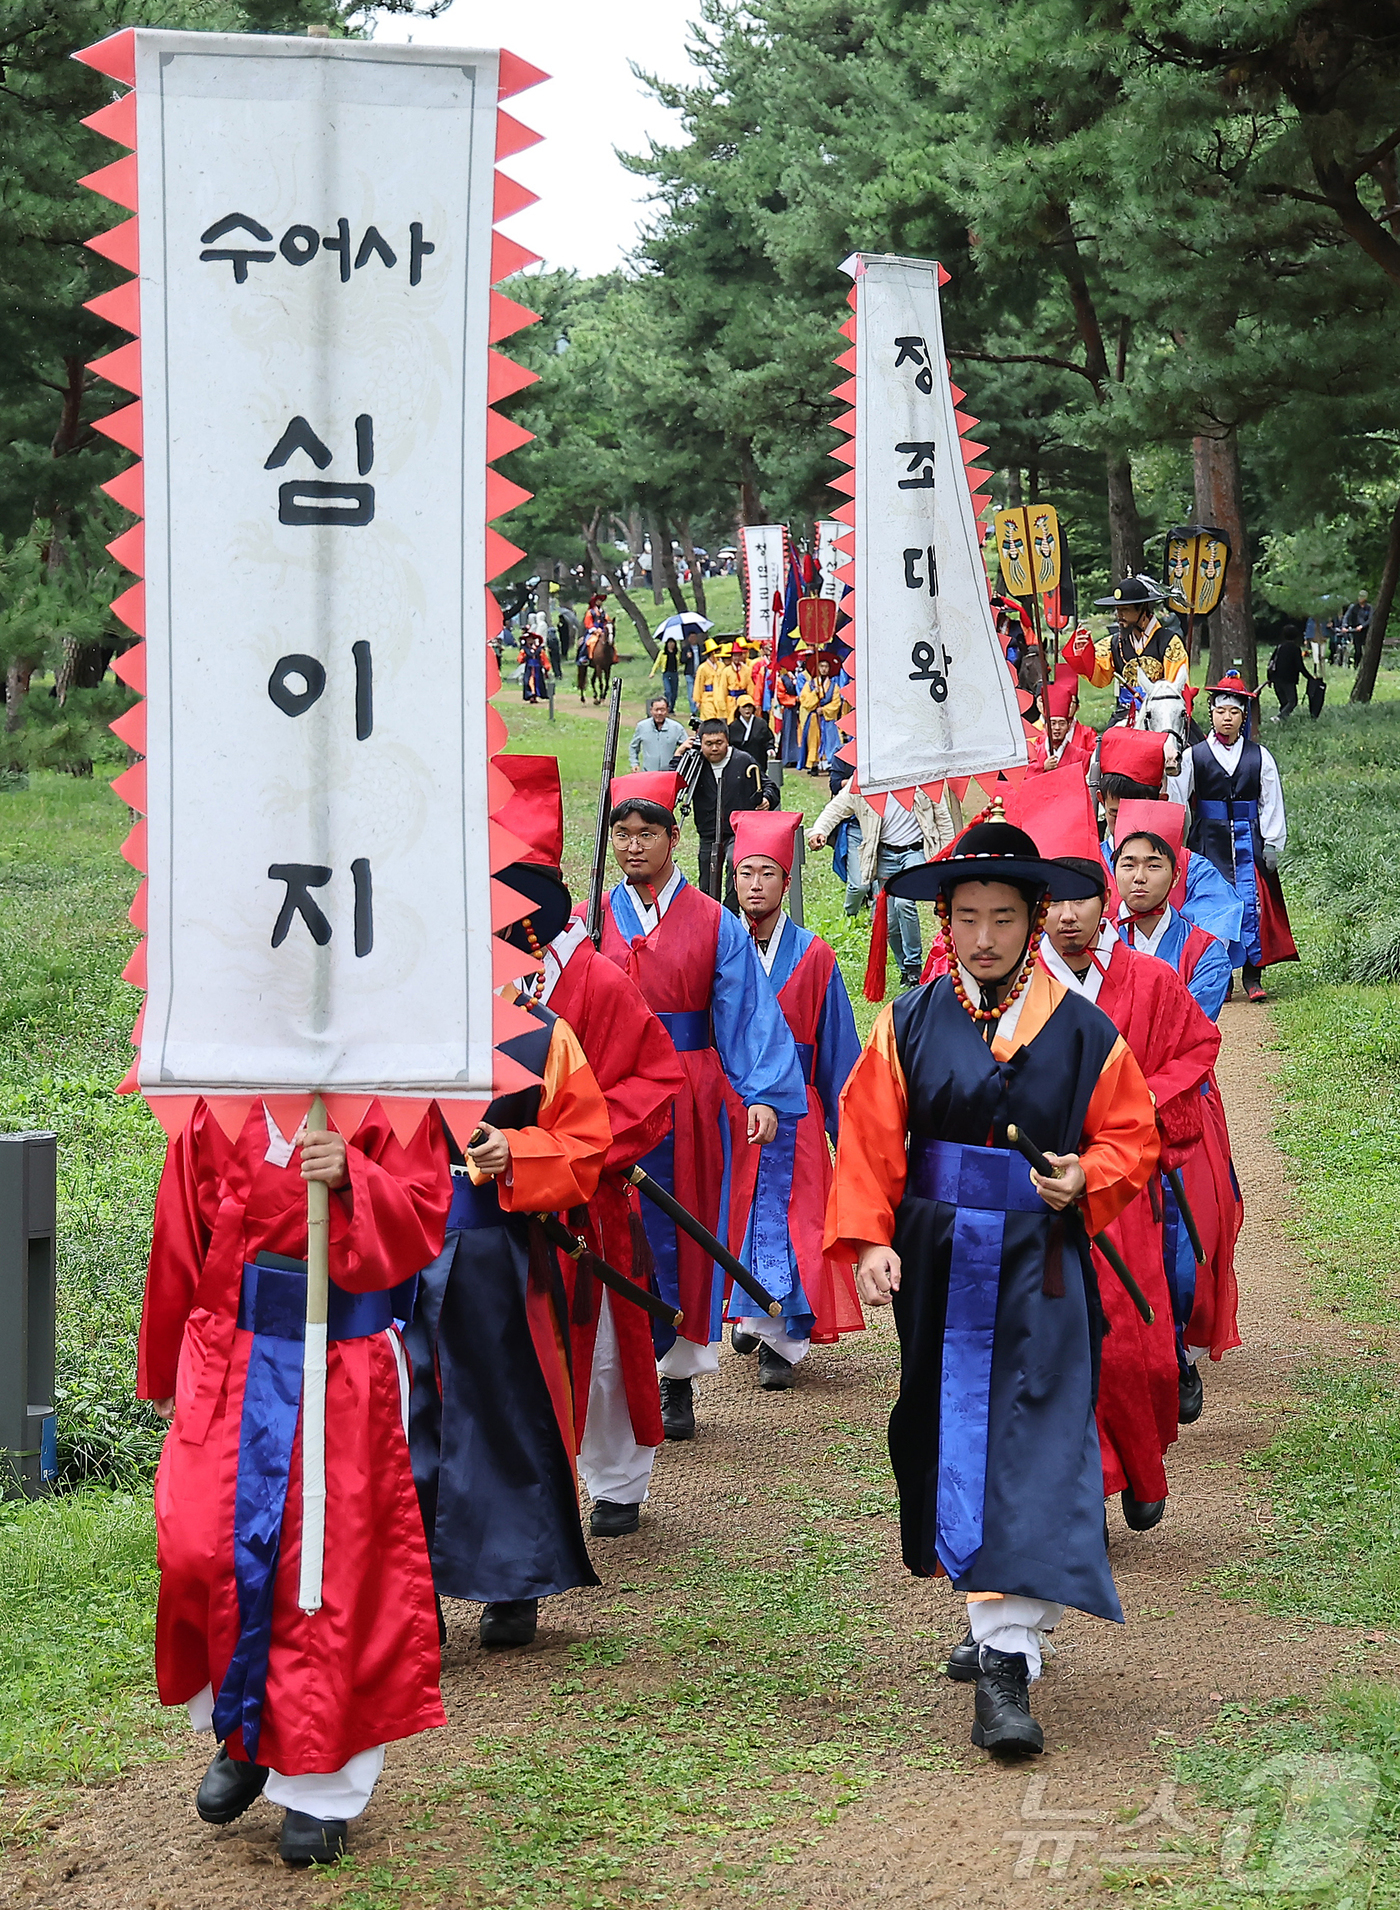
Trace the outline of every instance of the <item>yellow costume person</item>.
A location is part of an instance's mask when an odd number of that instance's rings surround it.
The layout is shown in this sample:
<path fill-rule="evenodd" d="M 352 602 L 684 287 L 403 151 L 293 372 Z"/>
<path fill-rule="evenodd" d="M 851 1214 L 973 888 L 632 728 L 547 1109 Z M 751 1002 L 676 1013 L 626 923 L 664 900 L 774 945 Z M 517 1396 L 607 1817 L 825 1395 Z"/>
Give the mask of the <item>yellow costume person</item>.
<path fill-rule="evenodd" d="M 1156 584 L 1137 576 L 1127 576 L 1104 599 L 1096 600 L 1096 606 L 1117 611 L 1117 630 L 1095 643 L 1086 632 L 1077 633 L 1063 648 L 1062 660 L 1097 687 L 1105 687 L 1118 678 L 1120 707 L 1132 708 L 1151 684 L 1158 681 L 1185 682 L 1188 670 L 1188 654 L 1180 635 L 1165 628 L 1155 608 L 1164 602 L 1165 594 Z"/>

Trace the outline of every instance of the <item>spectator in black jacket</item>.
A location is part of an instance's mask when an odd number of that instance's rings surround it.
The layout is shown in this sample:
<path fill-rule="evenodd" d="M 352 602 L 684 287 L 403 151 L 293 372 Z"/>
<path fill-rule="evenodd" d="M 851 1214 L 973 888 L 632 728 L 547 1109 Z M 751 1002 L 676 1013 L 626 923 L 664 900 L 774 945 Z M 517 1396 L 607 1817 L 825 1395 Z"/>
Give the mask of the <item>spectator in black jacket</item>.
<path fill-rule="evenodd" d="M 775 751 L 776 746 L 774 734 L 766 718 L 759 714 L 752 699 L 744 696 L 738 703 L 734 720 L 729 724 L 728 733 L 730 744 L 736 749 L 752 757 L 758 765 L 761 779 L 767 779 L 769 763 Z"/>
<path fill-rule="evenodd" d="M 1300 676 L 1312 678 L 1304 658 L 1298 627 L 1291 624 L 1285 626 L 1283 636 L 1273 651 L 1266 677 L 1273 689 L 1279 704 L 1278 716 L 1273 720 L 1280 721 L 1295 711 L 1298 704 L 1298 688 Z"/>
<path fill-rule="evenodd" d="M 765 778 L 753 756 L 732 747 L 726 725 L 718 717 L 700 722 L 697 742 L 686 749 L 698 748 L 704 758 L 694 784 L 692 810 L 699 838 L 699 884 L 704 891 L 719 900 L 723 889 L 723 903 L 731 912 L 738 913 L 733 877 L 733 815 L 736 811 L 779 808 L 780 792 L 772 781 Z M 682 751 L 678 763 L 679 767 L 688 751 Z"/>

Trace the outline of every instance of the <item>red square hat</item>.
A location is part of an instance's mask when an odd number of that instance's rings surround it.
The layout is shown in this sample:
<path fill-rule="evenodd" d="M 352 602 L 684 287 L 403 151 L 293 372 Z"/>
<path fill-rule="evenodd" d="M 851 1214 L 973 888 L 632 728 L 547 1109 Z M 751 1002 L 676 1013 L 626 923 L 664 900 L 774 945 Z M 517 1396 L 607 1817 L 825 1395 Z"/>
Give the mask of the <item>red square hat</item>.
<path fill-rule="evenodd" d="M 1092 800 L 1082 765 L 1073 763 L 1027 779 L 1004 799 L 1007 818 L 1033 838 L 1042 856 L 1051 860 L 1072 857 L 1093 861 L 1099 858 L 1099 837 Z"/>
<path fill-rule="evenodd" d="M 505 754 L 496 761 L 512 785 L 513 793 L 496 818 L 527 847 L 523 860 L 556 868 L 562 863 L 564 832 L 560 775 L 557 757 Z"/>
<path fill-rule="evenodd" d="M 657 804 L 674 814 L 680 781 L 679 773 L 672 771 L 647 772 L 635 771 L 612 779 L 610 794 L 613 807 L 626 800 L 637 799 Z"/>
<path fill-rule="evenodd" d="M 1079 692 L 1079 677 L 1066 668 L 1046 685 L 1042 693 L 1042 705 L 1046 716 L 1067 720 L 1071 715 L 1071 705 L 1077 700 Z"/>
<path fill-rule="evenodd" d="M 795 854 L 796 835 L 804 820 L 800 812 L 740 811 L 733 815 L 734 834 L 733 859 L 735 867 L 747 856 L 767 856 L 790 877 Z"/>
<path fill-rule="evenodd" d="M 1154 789 L 1160 788 L 1165 774 L 1165 733 L 1141 730 L 1116 724 L 1103 731 L 1099 747 L 1099 765 L 1102 774 L 1117 774 Z"/>

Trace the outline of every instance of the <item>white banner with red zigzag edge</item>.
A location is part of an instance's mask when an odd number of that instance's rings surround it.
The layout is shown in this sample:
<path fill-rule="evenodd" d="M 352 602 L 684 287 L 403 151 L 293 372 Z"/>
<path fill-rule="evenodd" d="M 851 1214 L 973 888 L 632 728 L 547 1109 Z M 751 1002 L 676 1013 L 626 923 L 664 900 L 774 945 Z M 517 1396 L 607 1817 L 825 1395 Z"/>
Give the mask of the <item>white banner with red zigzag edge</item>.
<path fill-rule="evenodd" d="M 847 666 L 854 678 L 854 714 L 841 725 L 856 739 L 842 754 L 856 763 L 855 787 L 879 808 L 890 793 L 907 803 L 917 785 L 939 794 L 946 779 L 961 797 L 970 778 L 1001 772 L 1014 781 L 1028 760 L 1021 701 L 992 620 L 978 519 L 986 500 L 973 492 L 989 475 L 971 468 L 985 447 L 966 438 L 977 421 L 957 408 L 964 395 L 948 378 L 938 289 L 948 276 L 936 262 L 883 255 L 857 255 L 844 266 L 857 281 L 849 298 L 854 315 L 842 329 L 853 346 L 836 361 L 853 376 L 833 394 L 852 405 L 834 424 L 851 438 L 831 454 L 852 469 L 832 483 L 851 500 L 833 514 L 855 532 L 840 541 L 855 554 L 836 574 L 854 587 L 841 606 L 852 622 L 842 633 L 855 648 Z"/>
<path fill-rule="evenodd" d="M 139 399 L 96 426 L 143 458 L 106 487 L 141 523 L 114 540 L 112 553 L 141 579 L 113 608 L 145 641 L 119 659 L 118 673 L 146 698 L 113 727 L 142 758 L 113 787 L 141 815 L 122 852 L 144 875 L 131 918 L 146 934 L 124 974 L 148 993 L 134 1036 L 140 1059 L 122 1086 L 140 1089 L 170 1133 L 202 1097 L 233 1135 L 260 1098 L 290 1134 L 316 1091 L 347 1135 L 377 1096 L 405 1139 L 435 1101 L 463 1142 L 493 1094 L 533 1079 L 499 1045 L 534 1024 L 492 991 L 528 964 L 493 934 L 526 912 L 522 897 L 492 878 L 522 847 L 494 818 L 511 795 L 491 647 L 501 616 L 487 583 L 521 556 L 489 523 L 527 496 L 489 466 L 530 436 L 490 407 L 535 378 L 491 347 L 536 317 L 492 288 L 535 257 L 491 228 L 534 200 L 494 164 L 537 139 L 497 104 L 546 76 L 509 53 L 130 28 L 75 56 L 129 90 L 84 123 L 135 151 L 81 182 L 138 215 L 89 243 L 133 277 L 90 307 L 136 337 L 92 368 Z"/>

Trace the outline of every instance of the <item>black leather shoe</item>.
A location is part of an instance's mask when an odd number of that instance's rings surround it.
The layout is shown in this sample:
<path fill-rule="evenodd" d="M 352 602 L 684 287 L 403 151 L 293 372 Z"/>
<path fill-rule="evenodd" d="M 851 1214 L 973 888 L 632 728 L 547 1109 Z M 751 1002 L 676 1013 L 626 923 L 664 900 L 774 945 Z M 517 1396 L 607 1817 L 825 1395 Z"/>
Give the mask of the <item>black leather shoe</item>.
<path fill-rule="evenodd" d="M 534 1642 L 537 1629 L 539 1600 L 534 1598 L 525 1599 L 487 1603 L 483 1609 L 479 1626 L 480 1641 L 483 1647 L 498 1649 L 520 1648 Z"/>
<path fill-rule="evenodd" d="M 988 1647 L 983 1650 L 981 1666 L 977 1678 L 972 1743 L 980 1748 L 1014 1754 L 1040 1754 L 1044 1747 L 1043 1732 L 1030 1713 L 1028 1668 L 1024 1653 L 1005 1654 Z"/>
<path fill-rule="evenodd" d="M 597 1500 L 593 1504 L 590 1516 L 590 1534 L 595 1537 L 614 1538 L 638 1531 L 640 1519 L 640 1506 L 636 1504 L 625 1504 L 604 1500 Z"/>
<path fill-rule="evenodd" d="M 786 1360 L 765 1342 L 760 1348 L 758 1364 L 759 1382 L 763 1390 L 787 1390 L 793 1388 L 798 1381 L 794 1364 Z"/>
<path fill-rule="evenodd" d="M 664 1434 L 668 1440 L 683 1441 L 694 1439 L 695 1425 L 692 1382 L 688 1379 L 674 1379 L 662 1377 L 660 1381 L 661 1414 Z"/>
<path fill-rule="evenodd" d="M 756 1350 L 760 1343 L 758 1336 L 747 1330 L 736 1320 L 731 1325 L 731 1345 L 734 1352 L 742 1356 L 748 1356 Z"/>
<path fill-rule="evenodd" d="M 954 1682 L 975 1682 L 978 1677 L 980 1668 L 980 1648 L 969 1630 L 964 1639 L 949 1652 L 946 1664 L 946 1676 Z"/>
<path fill-rule="evenodd" d="M 1203 1382 L 1197 1366 L 1192 1364 L 1185 1374 L 1179 1375 L 1179 1397 L 1178 1424 L 1194 1424 L 1202 1416 L 1204 1401 Z"/>
<path fill-rule="evenodd" d="M 285 1814 L 278 1852 L 283 1861 L 294 1868 L 337 1862 L 345 1853 L 347 1846 L 347 1823 L 343 1820 L 323 1820 L 289 1808 Z"/>
<path fill-rule="evenodd" d="M 1143 1502 L 1136 1499 L 1129 1490 L 1124 1489 L 1120 1496 L 1124 1519 L 1129 1528 L 1137 1532 L 1145 1532 L 1156 1526 L 1162 1519 L 1166 1506 L 1166 1500 L 1154 1502 Z"/>
<path fill-rule="evenodd" d="M 439 1647 L 444 1647 L 447 1639 L 447 1630 L 441 1598 L 435 1594 L 435 1605 Z"/>
<path fill-rule="evenodd" d="M 231 1758 L 221 1743 L 207 1770 L 196 1794 L 196 1811 L 204 1822 L 217 1825 L 230 1824 L 244 1814 L 262 1792 L 268 1778 L 268 1768 Z"/>

